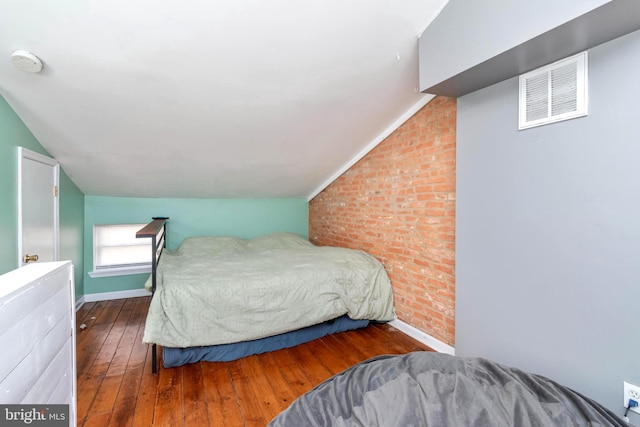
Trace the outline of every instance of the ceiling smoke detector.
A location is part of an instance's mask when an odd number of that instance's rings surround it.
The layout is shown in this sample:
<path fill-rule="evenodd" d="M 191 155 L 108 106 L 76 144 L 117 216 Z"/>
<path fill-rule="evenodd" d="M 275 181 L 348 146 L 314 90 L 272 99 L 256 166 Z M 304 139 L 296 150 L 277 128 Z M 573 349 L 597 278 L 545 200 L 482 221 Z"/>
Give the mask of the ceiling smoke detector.
<path fill-rule="evenodd" d="M 12 53 L 11 58 L 11 63 L 19 69 L 23 71 L 29 72 L 36 73 L 42 70 L 43 65 L 41 61 L 38 57 L 27 51 L 23 50 L 17 50 Z"/>

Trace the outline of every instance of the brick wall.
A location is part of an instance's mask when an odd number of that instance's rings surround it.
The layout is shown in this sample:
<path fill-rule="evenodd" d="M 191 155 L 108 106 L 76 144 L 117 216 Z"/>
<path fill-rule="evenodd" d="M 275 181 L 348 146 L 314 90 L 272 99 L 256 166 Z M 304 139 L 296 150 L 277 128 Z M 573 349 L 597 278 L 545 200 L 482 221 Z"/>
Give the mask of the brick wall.
<path fill-rule="evenodd" d="M 455 220 L 455 176 L 456 100 L 444 97 L 436 97 L 362 159 L 313 199 L 309 206 L 309 239 L 316 244 L 339 246 L 365 250 L 383 262 L 392 282 L 398 318 L 450 345 L 454 346 L 455 284 L 454 258 Z"/>

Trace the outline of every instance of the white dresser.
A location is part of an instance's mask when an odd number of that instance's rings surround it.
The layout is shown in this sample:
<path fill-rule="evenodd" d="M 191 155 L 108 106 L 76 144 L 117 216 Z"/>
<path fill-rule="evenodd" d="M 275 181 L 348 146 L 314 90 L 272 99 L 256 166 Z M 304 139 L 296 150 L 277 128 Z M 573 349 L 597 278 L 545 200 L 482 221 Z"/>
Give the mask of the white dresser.
<path fill-rule="evenodd" d="M 76 363 L 75 340 L 75 306 L 73 264 L 69 261 L 30 264 L 0 276 L 0 404 L 69 404 L 69 426 L 76 426 Z"/>

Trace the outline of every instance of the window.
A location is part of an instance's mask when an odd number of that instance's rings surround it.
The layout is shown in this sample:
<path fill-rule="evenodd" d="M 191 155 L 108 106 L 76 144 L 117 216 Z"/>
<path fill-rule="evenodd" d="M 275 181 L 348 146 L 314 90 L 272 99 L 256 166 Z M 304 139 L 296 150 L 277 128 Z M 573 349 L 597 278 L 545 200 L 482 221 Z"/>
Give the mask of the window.
<path fill-rule="evenodd" d="M 100 277 L 151 272 L 151 238 L 136 238 L 136 233 L 147 224 L 112 224 L 110 225 L 93 225 L 93 254 L 94 266 L 93 271 L 88 274 L 92 277 Z"/>

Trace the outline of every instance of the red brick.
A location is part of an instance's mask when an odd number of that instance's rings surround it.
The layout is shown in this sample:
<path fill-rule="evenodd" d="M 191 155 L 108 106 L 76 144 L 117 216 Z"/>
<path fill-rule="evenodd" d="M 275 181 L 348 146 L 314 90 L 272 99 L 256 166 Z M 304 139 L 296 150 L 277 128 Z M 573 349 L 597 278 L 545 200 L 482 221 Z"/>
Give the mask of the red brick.
<path fill-rule="evenodd" d="M 392 281 L 396 310 L 400 319 L 451 345 L 455 344 L 455 166 L 456 101 L 445 97 L 436 97 L 311 201 L 309 205 L 309 234 L 312 242 L 321 245 L 341 246 L 365 250 L 383 262 Z"/>

